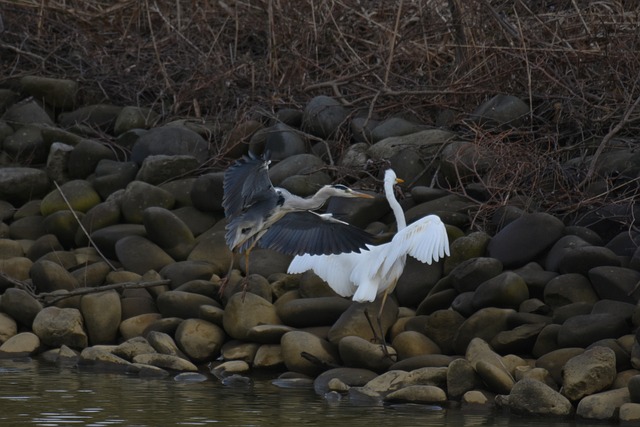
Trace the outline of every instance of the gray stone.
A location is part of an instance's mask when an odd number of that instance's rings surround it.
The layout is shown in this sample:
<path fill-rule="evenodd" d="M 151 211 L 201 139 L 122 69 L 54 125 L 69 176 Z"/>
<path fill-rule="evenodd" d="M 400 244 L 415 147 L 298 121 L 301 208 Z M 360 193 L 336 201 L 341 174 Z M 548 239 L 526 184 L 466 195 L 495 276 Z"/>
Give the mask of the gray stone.
<path fill-rule="evenodd" d="M 505 267 L 519 267 L 533 261 L 560 238 L 564 229 L 562 221 L 547 213 L 533 213 L 522 216 L 510 223 L 495 234 L 489 243 L 487 250 L 490 256 L 501 261 Z"/>
<path fill-rule="evenodd" d="M 640 288 L 636 287 L 640 279 L 640 271 L 633 270 L 629 268 L 612 266 L 599 266 L 589 270 L 588 275 L 591 282 L 596 293 L 600 299 L 610 299 L 618 301 L 638 303 L 640 300 Z"/>
<path fill-rule="evenodd" d="M 576 302 L 580 302 L 593 304 L 599 299 L 590 282 L 585 276 L 575 273 L 570 273 L 557 276 L 549 281 L 547 285 L 544 289 L 544 302 L 552 308 L 559 307 Z"/>
<path fill-rule="evenodd" d="M 542 415 L 567 416 L 573 413 L 573 408 L 570 401 L 547 385 L 542 382 L 531 379 L 523 379 L 515 384 L 511 390 L 508 399 L 509 408 L 515 413 L 527 415 Z"/>
<path fill-rule="evenodd" d="M 120 135 L 125 132 L 130 130 L 140 128 L 147 129 L 156 123 L 159 115 L 149 108 L 134 106 L 124 106 L 116 118 L 114 125 L 114 135 Z"/>
<path fill-rule="evenodd" d="M 391 366 L 397 357 L 395 351 L 392 347 L 386 346 L 386 353 L 381 344 L 372 343 L 371 341 L 355 336 L 346 336 L 339 341 L 338 348 L 340 358 L 345 366 L 350 367 L 368 369 L 379 372 L 383 372 Z"/>
<path fill-rule="evenodd" d="M 415 133 L 426 129 L 426 126 L 415 123 L 400 117 L 392 117 L 378 123 L 371 131 L 371 138 L 374 144 L 375 143 L 389 137 L 396 137 Z"/>
<path fill-rule="evenodd" d="M 118 190 L 126 188 L 135 178 L 138 172 L 138 165 L 134 162 L 121 162 L 108 159 L 102 159 L 96 165 L 94 175 L 88 178 L 96 190 L 104 200 Z"/>
<path fill-rule="evenodd" d="M 38 292 L 51 292 L 59 290 L 65 290 L 70 291 L 75 289 L 79 286 L 77 281 L 68 271 L 58 264 L 54 262 L 46 260 L 38 261 L 33 264 L 30 271 L 30 276 L 33 284 L 36 288 Z"/>
<path fill-rule="evenodd" d="M 51 306 L 43 309 L 36 316 L 33 323 L 33 331 L 40 339 L 43 344 L 52 347 L 57 347 L 65 345 L 71 348 L 80 349 L 87 347 L 88 343 L 88 339 L 83 326 L 83 319 L 79 310 L 72 308 L 60 308 Z"/>
<path fill-rule="evenodd" d="M 328 96 L 320 95 L 311 99 L 305 107 L 302 120 L 302 126 L 307 132 L 324 139 L 329 138 L 335 134 L 340 126 L 346 122 L 349 112 L 340 102 Z"/>
<path fill-rule="evenodd" d="M 629 327 L 624 318 L 607 313 L 597 314 L 580 315 L 569 318 L 562 325 L 558 332 L 557 340 L 560 347 L 585 347 L 597 340 L 608 338 L 617 338 L 630 332 Z"/>
<path fill-rule="evenodd" d="M 89 340 L 91 345 L 115 343 L 118 335 L 118 329 L 121 318 L 121 314 L 120 295 L 114 290 L 107 291 L 89 294 L 82 296 L 80 309 L 83 316 Z"/>
<path fill-rule="evenodd" d="M 523 301 L 529 298 L 529 290 L 524 280 L 518 275 L 511 271 L 506 271 L 480 284 L 474 293 L 472 300 L 472 304 L 475 309 L 487 307 L 497 307 L 517 309 Z"/>
<path fill-rule="evenodd" d="M 208 142 L 197 133 L 183 126 L 177 125 L 166 125 L 159 127 L 153 128 L 141 136 L 134 144 L 132 150 L 132 160 L 138 164 L 142 164 L 145 158 L 152 155 L 190 155 L 196 158 L 200 165 L 208 160 Z"/>
<path fill-rule="evenodd" d="M 31 199 L 36 199 L 43 196 L 49 191 L 50 185 L 49 179 L 45 171 L 38 169 L 26 167 L 4 167 L 0 169 L 0 199 L 8 201 L 17 205 L 21 205 Z"/>
<path fill-rule="evenodd" d="M 6 110 L 2 116 L 2 119 L 13 126 L 16 126 L 30 124 L 44 124 L 53 126 L 54 124 L 51 118 L 42 107 L 40 104 L 31 98 L 12 105 Z"/>
<path fill-rule="evenodd" d="M 620 388 L 606 391 L 590 395 L 585 397 L 578 402 L 576 410 L 576 415 L 585 419 L 606 420 L 615 421 L 620 407 L 624 404 L 629 402 L 629 392 L 627 388 Z"/>
<path fill-rule="evenodd" d="M 214 360 L 219 354 L 225 339 L 225 333 L 220 327 L 204 320 L 200 319 L 186 319 L 180 325 L 176 331 L 175 338 L 177 344 L 182 351 L 192 360 L 196 362 L 201 362 Z"/>
<path fill-rule="evenodd" d="M 456 354 L 464 354 L 467 350 L 468 344 L 475 338 L 480 338 L 488 342 L 498 333 L 509 329 L 508 323 L 510 314 L 516 312 L 511 309 L 507 309 L 488 307 L 478 311 L 464 321 L 455 333 L 453 347 Z"/>
<path fill-rule="evenodd" d="M 68 166 L 69 176 L 73 179 L 84 179 L 94 172 L 100 161 L 107 160 L 116 161 L 116 156 L 114 150 L 99 142 L 88 139 L 84 139 L 76 145 L 69 155 Z"/>
<path fill-rule="evenodd" d="M 199 162 L 194 156 L 188 155 L 150 155 L 145 158 L 136 176 L 136 180 L 145 182 L 156 185 L 181 177 L 194 172 L 199 166 Z"/>
<path fill-rule="evenodd" d="M 263 324 L 282 324 L 281 320 L 277 316 L 275 308 L 270 302 L 254 294 L 247 292 L 244 296 L 240 293 L 236 293 L 230 297 L 225 308 L 223 322 L 225 331 L 233 338 L 241 340 L 246 339 L 252 327 Z"/>
<path fill-rule="evenodd" d="M 337 366 L 339 358 L 338 353 L 334 346 L 327 341 L 311 333 L 302 331 L 293 331 L 283 335 L 281 342 L 283 359 L 288 370 L 308 375 L 315 376 L 328 369 Z"/>
<path fill-rule="evenodd" d="M 122 238 L 115 243 L 115 253 L 118 259 L 125 269 L 139 274 L 143 274 L 151 270 L 159 271 L 166 266 L 176 261 L 157 245 L 143 237 L 133 235 Z"/>
<path fill-rule="evenodd" d="M 78 82 L 67 79 L 52 78 L 40 76 L 25 76 L 20 79 L 20 84 L 25 91 L 36 98 L 44 100 L 44 102 L 53 107 L 64 109 L 72 108 L 75 104 L 77 95 L 79 88 Z"/>
<path fill-rule="evenodd" d="M 562 371 L 563 383 L 562 394 L 572 401 L 577 401 L 584 397 L 609 388 L 613 383 L 616 377 L 615 354 L 613 350 L 605 347 L 596 347 L 586 350 L 579 355 L 575 356 L 567 361 Z"/>
<path fill-rule="evenodd" d="M 32 323 L 36 316 L 43 307 L 40 302 L 25 290 L 16 288 L 9 288 L 2 294 L 2 298 L 0 300 L 0 310 L 10 316 L 22 325 L 28 328 L 32 328 Z"/>
<path fill-rule="evenodd" d="M 27 125 L 19 128 L 12 134 L 6 137 L 2 146 L 3 150 L 12 158 L 13 162 L 20 164 L 42 164 L 46 159 L 49 146 L 44 142 L 40 129 Z"/>
<path fill-rule="evenodd" d="M 110 133 L 113 131 L 113 126 L 117 117 L 122 109 L 122 107 L 106 104 L 94 104 L 80 107 L 72 111 L 59 114 L 58 121 L 61 127 L 66 128 L 76 128 L 93 129 L 98 128 Z"/>
<path fill-rule="evenodd" d="M 121 200 L 121 209 L 125 220 L 130 223 L 138 224 L 143 223 L 144 215 L 144 210 L 150 207 L 161 207 L 167 209 L 171 209 L 175 202 L 175 198 L 167 191 L 153 185 L 139 181 L 133 181 L 127 185 Z"/>
<path fill-rule="evenodd" d="M 189 254 L 195 243 L 195 239 L 190 229 L 177 216 L 167 209 L 160 207 L 150 206 L 143 211 L 143 222 L 149 239 L 158 245 L 176 260 L 185 260 Z"/>
<path fill-rule="evenodd" d="M 476 121 L 481 124 L 487 124 L 493 126 L 497 125 L 500 126 L 507 125 L 517 127 L 524 123 L 530 112 L 529 105 L 520 99 L 512 95 L 498 94 L 489 100 L 479 105 L 471 115 L 472 120 Z"/>
<path fill-rule="evenodd" d="M 191 317 L 195 317 L 201 305 L 208 305 L 219 306 L 219 303 L 213 299 L 204 295 L 188 292 L 174 290 L 164 292 L 157 298 L 156 302 L 160 313 L 165 317 L 176 317 L 186 319 Z"/>
<path fill-rule="evenodd" d="M 458 264 L 448 275 L 454 288 L 460 293 L 471 291 L 475 291 L 479 285 L 488 280 L 499 275 L 503 270 L 503 266 L 501 262 L 495 258 L 481 257 L 469 259 Z"/>
<path fill-rule="evenodd" d="M 348 300 L 340 297 L 320 297 L 318 298 L 299 298 L 277 305 L 277 311 L 278 315 L 283 322 L 287 325 L 300 328 L 313 326 L 332 325 L 352 303 Z"/>
<path fill-rule="evenodd" d="M 37 335 L 31 332 L 21 332 L 14 335 L 0 345 L 0 354 L 14 356 L 14 357 L 34 355 L 40 351 L 41 345 L 40 340 Z"/>

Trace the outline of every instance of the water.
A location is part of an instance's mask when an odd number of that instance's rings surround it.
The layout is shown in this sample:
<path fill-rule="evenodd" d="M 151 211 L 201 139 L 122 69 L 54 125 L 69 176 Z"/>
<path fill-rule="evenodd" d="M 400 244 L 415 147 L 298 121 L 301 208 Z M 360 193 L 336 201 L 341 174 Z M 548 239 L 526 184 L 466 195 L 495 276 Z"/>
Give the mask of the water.
<path fill-rule="evenodd" d="M 98 372 L 74 368 L 63 368 L 30 360 L 16 361 L 0 359 L 0 425 L 67 426 L 207 426 L 345 426 L 354 427 L 379 425 L 400 426 L 457 426 L 551 427 L 600 426 L 604 424 L 517 417 L 491 411 L 470 414 L 456 409 L 442 409 L 425 405 L 363 406 L 344 400 L 330 402 L 317 395 L 310 389 L 285 389 L 274 386 L 269 379 L 256 379 L 251 386 L 225 386 L 212 376 L 204 382 L 182 382 L 169 378 L 146 379 L 119 373 Z"/>

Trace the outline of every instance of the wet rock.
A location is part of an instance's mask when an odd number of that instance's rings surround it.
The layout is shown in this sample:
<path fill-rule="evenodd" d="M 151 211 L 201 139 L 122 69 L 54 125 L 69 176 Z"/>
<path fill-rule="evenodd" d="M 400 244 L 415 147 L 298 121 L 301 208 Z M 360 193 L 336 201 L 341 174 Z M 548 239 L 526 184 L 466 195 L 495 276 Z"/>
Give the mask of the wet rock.
<path fill-rule="evenodd" d="M 116 156 L 114 150 L 99 142 L 88 139 L 84 139 L 76 145 L 69 155 L 68 164 L 69 176 L 73 179 L 82 179 L 86 178 L 94 172 L 100 161 L 105 160 L 116 161 Z"/>
<path fill-rule="evenodd" d="M 504 331 L 500 332 L 493 337 L 490 342 L 491 346 L 498 352 L 502 354 L 529 354 L 532 350 L 538 336 L 546 324 L 542 323 L 534 323 L 521 325 L 509 331 Z"/>
<path fill-rule="evenodd" d="M 586 350 L 582 353 L 568 360 L 564 367 L 562 372 L 563 382 L 562 394 L 572 401 L 577 401 L 585 396 L 607 389 L 612 385 L 616 377 L 615 354 L 611 349 L 604 347 L 596 347 Z"/>
<path fill-rule="evenodd" d="M 640 404 L 636 403 L 623 403 L 619 409 L 619 419 L 622 424 L 631 424 L 640 422 Z"/>
<path fill-rule="evenodd" d="M 493 236 L 487 248 L 489 256 L 498 259 L 506 267 L 518 267 L 534 260 L 561 237 L 565 226 L 558 218 L 546 213 L 533 213 L 522 216 L 510 223 Z"/>
<path fill-rule="evenodd" d="M 91 345 L 102 344 L 110 344 L 116 341 L 121 314 L 120 296 L 116 290 L 111 290 L 97 293 L 84 295 L 81 300 L 81 312 L 83 316 L 87 332 Z"/>
<path fill-rule="evenodd" d="M 443 354 L 450 354 L 454 353 L 454 342 L 455 334 L 452 334 L 452 331 L 457 331 L 465 321 L 464 317 L 453 310 L 445 309 L 432 312 L 428 317 L 424 329 L 417 331 L 425 334 L 437 344 Z M 412 327 L 408 326 L 407 331 Z"/>
<path fill-rule="evenodd" d="M 2 294 L 2 298 L 0 300 L 0 311 L 9 315 L 23 326 L 29 328 L 31 328 L 33 321 L 38 313 L 43 307 L 41 303 L 33 296 L 24 290 L 16 288 L 9 288 Z"/>
<path fill-rule="evenodd" d="M 569 400 L 547 385 L 539 381 L 531 379 L 523 379 L 515 384 L 511 390 L 508 397 L 508 406 L 513 412 L 528 415 L 542 415 L 565 416 L 572 414 L 573 408 Z"/>
<path fill-rule="evenodd" d="M 164 354 L 149 353 L 137 355 L 133 358 L 133 362 L 150 365 L 165 369 L 180 371 L 197 372 L 198 370 L 197 366 L 185 359 L 175 356 Z"/>
<path fill-rule="evenodd" d="M 395 402 L 405 402 L 425 404 L 441 404 L 447 401 L 446 393 L 441 388 L 428 385 L 411 385 L 390 393 L 385 398 L 386 401 Z"/>
<path fill-rule="evenodd" d="M 286 333 L 296 329 L 295 328 L 283 325 L 257 325 L 248 330 L 247 339 L 253 342 L 268 344 L 277 343 L 281 342 L 281 337 Z"/>
<path fill-rule="evenodd" d="M 33 331 L 40 339 L 43 344 L 52 347 L 58 347 L 62 345 L 66 345 L 71 348 L 82 349 L 88 346 L 88 338 L 84 330 L 84 325 L 82 316 L 79 310 L 72 308 L 60 308 L 52 306 L 42 309 L 36 316 L 33 323 Z"/>
<path fill-rule="evenodd" d="M 159 207 L 167 209 L 171 209 L 174 205 L 175 199 L 169 192 L 158 187 L 139 181 L 132 181 L 126 188 L 122 196 L 121 207 L 122 213 L 125 220 L 130 223 L 138 224 L 143 223 L 145 209 L 152 207 Z"/>
<path fill-rule="evenodd" d="M 141 337 L 134 337 L 120 344 L 113 349 L 112 352 L 115 355 L 130 361 L 137 355 L 142 354 L 151 353 L 155 353 L 156 351 L 149 343 L 145 338 Z"/>
<path fill-rule="evenodd" d="M 333 345 L 313 334 L 302 331 L 293 331 L 283 335 L 281 342 L 283 359 L 288 370 L 308 375 L 315 376 L 330 368 L 336 367 L 339 359 L 338 353 Z"/>
<path fill-rule="evenodd" d="M 94 347 L 90 347 L 84 348 L 80 354 L 80 358 L 79 363 L 83 365 L 94 365 L 103 366 L 108 365 L 110 370 L 115 368 L 113 367 L 118 367 L 124 370 L 130 366 L 130 362 L 114 354 L 107 349 L 96 346 Z"/>
<path fill-rule="evenodd" d="M 205 139 L 201 137 L 198 133 L 183 126 L 177 125 L 166 125 L 151 129 L 140 137 L 133 146 L 132 151 L 132 160 L 140 165 L 148 156 L 155 155 L 190 155 L 196 158 L 200 165 L 208 159 L 208 145 Z"/>
<path fill-rule="evenodd" d="M 385 372 L 367 382 L 362 388 L 370 392 L 381 394 L 396 391 L 403 387 L 405 381 L 410 374 L 410 372 L 401 370 L 390 370 Z"/>
<path fill-rule="evenodd" d="M 438 354 L 425 354 L 423 355 L 415 356 L 396 362 L 389 367 L 389 370 L 395 370 L 412 371 L 417 369 L 439 367 L 447 367 L 457 357 Z"/>
<path fill-rule="evenodd" d="M 313 382 L 314 391 L 319 395 L 323 395 L 331 390 L 330 386 L 330 382 L 337 379 L 348 387 L 360 387 L 377 377 L 376 373 L 367 369 L 353 368 L 347 368 L 341 367 L 327 370 L 318 375 Z"/>
<path fill-rule="evenodd" d="M 181 323 L 176 332 L 175 337 L 176 342 L 179 347 L 192 361 L 199 362 L 209 361 L 215 359 L 219 354 L 225 338 L 225 333 L 220 327 L 204 320 L 200 319 L 186 319 Z"/>
<path fill-rule="evenodd" d="M 182 351 L 174 340 L 169 334 L 162 332 L 154 331 L 150 331 L 146 337 L 149 343 L 155 350 L 157 352 L 161 354 L 169 355 L 181 358 L 188 360 L 188 358 Z M 175 330 L 176 330 L 183 321 L 180 320 Z"/>

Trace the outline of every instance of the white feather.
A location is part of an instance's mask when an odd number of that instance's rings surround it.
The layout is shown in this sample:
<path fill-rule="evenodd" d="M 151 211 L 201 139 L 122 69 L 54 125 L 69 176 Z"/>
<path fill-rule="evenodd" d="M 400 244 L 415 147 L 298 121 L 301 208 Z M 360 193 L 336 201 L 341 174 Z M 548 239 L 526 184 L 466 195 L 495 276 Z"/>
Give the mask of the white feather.
<path fill-rule="evenodd" d="M 288 269 L 289 273 L 301 273 L 311 269 L 330 286 L 335 292 L 344 297 L 353 296 L 353 300 L 361 302 L 374 301 L 376 296 L 386 291 L 391 292 L 404 269 L 407 254 L 424 263 L 431 264 L 449 254 L 449 244 L 445 226 L 438 216 L 430 215 L 420 219 L 407 226 L 403 211 L 394 196 L 393 186 L 396 181 L 396 175 L 391 169 L 385 173 L 385 194 L 398 222 L 398 231 L 390 242 L 378 246 L 367 245 L 369 250 L 358 253 L 346 253 L 335 255 L 303 255 L 294 257 Z"/>

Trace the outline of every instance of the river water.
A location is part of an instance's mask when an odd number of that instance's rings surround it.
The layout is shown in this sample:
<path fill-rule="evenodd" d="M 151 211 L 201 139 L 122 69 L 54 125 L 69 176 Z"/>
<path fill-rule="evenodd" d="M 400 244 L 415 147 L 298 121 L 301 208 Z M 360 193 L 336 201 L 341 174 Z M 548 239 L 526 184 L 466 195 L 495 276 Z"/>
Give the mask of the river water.
<path fill-rule="evenodd" d="M 224 385 L 212 375 L 205 381 L 178 381 L 174 377 L 158 378 L 144 378 L 125 374 L 57 366 L 29 359 L 0 360 L 0 425 L 65 426 L 229 426 L 340 426 L 356 427 L 365 426 L 434 426 L 457 427 L 466 426 L 549 427 L 602 426 L 602 423 L 559 421 L 535 417 L 522 418 L 499 412 L 487 411 L 467 413 L 459 409 L 447 409 L 423 405 L 372 406 L 352 403 L 346 399 L 332 401 L 319 396 L 310 388 L 277 388 L 269 378 L 257 379 L 248 385 Z"/>

